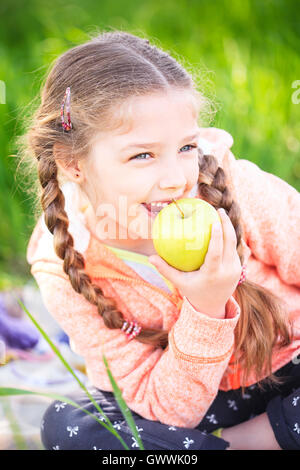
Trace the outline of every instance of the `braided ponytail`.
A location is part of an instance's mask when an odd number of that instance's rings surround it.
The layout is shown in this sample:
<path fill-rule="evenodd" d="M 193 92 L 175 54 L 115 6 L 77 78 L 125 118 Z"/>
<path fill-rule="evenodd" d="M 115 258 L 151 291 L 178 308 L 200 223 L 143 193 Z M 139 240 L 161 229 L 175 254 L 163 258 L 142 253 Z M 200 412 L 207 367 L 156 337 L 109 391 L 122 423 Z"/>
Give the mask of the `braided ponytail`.
<path fill-rule="evenodd" d="M 235 348 L 234 355 L 236 359 L 235 365 L 239 364 L 242 370 L 242 383 L 246 383 L 247 379 L 252 371 L 257 379 L 262 375 L 269 375 L 268 382 L 281 382 L 272 373 L 272 353 L 274 347 L 283 347 L 291 344 L 290 327 L 286 319 L 285 305 L 280 298 L 267 289 L 247 279 L 243 283 L 238 285 L 234 295 L 241 309 L 241 318 L 235 330 Z M 237 250 L 242 266 L 244 262 L 241 241 L 242 237 L 241 212 L 237 203 L 233 200 L 226 181 L 226 176 L 223 168 L 219 167 L 216 158 L 212 155 L 205 155 L 199 161 L 199 195 L 216 208 L 224 208 L 235 230 L 237 239 Z"/>
<path fill-rule="evenodd" d="M 113 298 L 105 296 L 101 288 L 94 283 L 85 271 L 85 261 L 83 255 L 75 250 L 73 238 L 68 230 L 69 222 L 65 207 L 65 198 L 61 190 L 57 166 L 53 151 L 55 143 L 62 146 L 68 150 L 62 158 L 66 161 L 70 159 L 79 160 L 85 158 L 90 149 L 90 143 L 99 130 L 112 129 L 112 124 L 119 125 L 115 112 L 117 108 L 120 122 L 124 122 L 122 104 L 133 95 L 173 89 L 189 91 L 198 113 L 210 112 L 211 102 L 196 89 L 196 82 L 177 61 L 167 53 L 150 44 L 148 40 L 123 32 L 108 32 L 97 36 L 86 43 L 72 48 L 59 57 L 49 73 L 41 95 L 41 103 L 35 113 L 25 138 L 24 161 L 28 163 L 29 170 L 33 169 L 32 155 L 39 161 L 37 166 L 39 186 L 33 185 L 30 192 L 39 195 L 38 205 L 42 207 L 46 225 L 53 236 L 55 253 L 63 260 L 63 268 L 74 290 L 82 295 L 96 307 L 106 326 L 112 329 L 121 329 L 125 321 Z M 284 310 L 279 299 L 273 293 L 247 280 L 236 288 L 235 296 L 241 308 L 241 318 L 235 330 L 235 357 L 244 370 L 245 380 L 253 369 L 258 378 L 266 366 L 266 372 L 271 372 L 271 354 L 277 338 L 281 347 L 290 343 L 290 336 L 284 317 Z M 217 209 L 223 207 L 230 218 L 237 234 L 237 250 L 243 265 L 241 213 L 239 207 L 229 191 L 224 171 L 212 155 L 203 155 L 199 148 L 199 195 Z M 164 348 L 168 346 L 168 331 L 143 328 L 134 339 L 140 342 Z M 68 132 L 61 126 L 60 105 L 67 86 L 72 89 L 72 129 Z"/>
<path fill-rule="evenodd" d="M 83 295 L 91 303 L 97 306 L 98 312 L 103 318 L 105 325 L 109 328 L 121 328 L 124 321 L 123 315 L 116 309 L 114 300 L 104 296 L 103 292 L 100 287 L 93 283 L 88 275 L 84 272 L 85 266 L 85 261 L 83 255 L 74 249 L 74 241 L 72 236 L 68 231 L 69 222 L 67 214 L 64 209 L 65 203 L 64 195 L 59 186 L 57 178 L 57 166 L 54 160 L 50 162 L 44 162 L 42 158 L 39 163 L 38 173 L 41 185 L 44 191 L 41 197 L 41 203 L 44 214 L 45 223 L 49 230 L 53 235 L 54 248 L 57 255 L 64 261 L 63 266 L 64 271 L 69 277 L 72 286 L 75 291 Z"/>

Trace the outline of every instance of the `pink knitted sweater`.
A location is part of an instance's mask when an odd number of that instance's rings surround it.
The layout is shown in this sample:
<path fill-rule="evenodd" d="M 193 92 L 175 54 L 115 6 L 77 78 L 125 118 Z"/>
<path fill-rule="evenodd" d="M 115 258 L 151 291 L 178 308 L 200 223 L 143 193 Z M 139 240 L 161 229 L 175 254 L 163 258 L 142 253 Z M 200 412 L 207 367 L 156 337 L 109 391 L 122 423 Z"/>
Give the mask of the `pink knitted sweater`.
<path fill-rule="evenodd" d="M 69 337 L 72 349 L 85 359 L 87 373 L 93 385 L 103 390 L 112 390 L 102 359 L 102 351 L 106 355 L 109 365 L 129 408 L 148 419 L 161 421 L 166 424 L 187 427 L 197 427 L 220 389 L 227 390 L 242 386 L 239 374 L 234 374 L 230 364 L 234 347 L 234 330 L 240 317 L 240 307 L 233 296 L 226 304 L 226 315 L 224 319 L 215 319 L 195 310 L 188 301 L 175 287 L 171 294 L 143 279 L 92 233 L 86 227 L 83 214 L 76 211 L 75 199 L 68 200 L 66 192 L 66 209 L 70 222 L 69 230 L 73 237 L 75 248 L 85 256 L 85 270 L 106 295 L 115 299 L 120 310 L 128 321 L 136 320 L 143 327 L 162 329 L 169 331 L 169 345 L 165 350 L 141 343 L 135 339 L 128 342 L 125 334 L 120 330 L 106 328 L 95 307 L 73 289 L 62 267 L 63 262 L 54 252 L 53 237 L 47 229 L 42 215 L 36 225 L 28 244 L 27 259 L 39 288 L 46 307 Z M 214 155 L 228 176 L 228 186 L 241 209 L 244 234 L 243 244 L 248 278 L 274 292 L 285 301 L 288 314 L 293 321 L 294 333 L 292 345 L 275 353 L 272 361 L 274 372 L 300 353 L 300 194 L 291 186 L 279 178 L 262 170 L 252 162 L 242 159 L 236 160 L 230 149 L 233 143 L 232 136 L 226 131 L 215 128 L 202 128 L 199 145 Z M 255 381 L 250 379 L 245 385 L 251 385 Z"/>

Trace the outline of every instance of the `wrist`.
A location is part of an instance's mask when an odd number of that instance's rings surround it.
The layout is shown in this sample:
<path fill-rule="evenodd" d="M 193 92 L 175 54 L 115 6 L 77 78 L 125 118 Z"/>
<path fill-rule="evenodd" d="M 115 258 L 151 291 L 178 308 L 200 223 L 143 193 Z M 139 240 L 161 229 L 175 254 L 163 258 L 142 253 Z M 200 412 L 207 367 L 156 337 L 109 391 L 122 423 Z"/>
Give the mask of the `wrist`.
<path fill-rule="evenodd" d="M 226 316 L 226 307 L 225 305 L 222 307 L 211 308 L 209 309 L 197 304 L 192 302 L 188 299 L 187 299 L 191 305 L 195 310 L 208 316 L 214 318 L 220 319 L 224 319 Z"/>

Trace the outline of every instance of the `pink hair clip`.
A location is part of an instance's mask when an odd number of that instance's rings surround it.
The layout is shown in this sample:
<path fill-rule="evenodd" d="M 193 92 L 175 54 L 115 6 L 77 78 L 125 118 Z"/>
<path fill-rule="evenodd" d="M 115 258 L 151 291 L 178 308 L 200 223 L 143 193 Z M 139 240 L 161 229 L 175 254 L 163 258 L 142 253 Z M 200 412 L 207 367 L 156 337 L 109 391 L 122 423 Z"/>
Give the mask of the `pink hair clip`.
<path fill-rule="evenodd" d="M 129 341 L 139 334 L 141 330 L 141 326 L 139 326 L 137 322 L 129 322 L 129 324 L 126 320 L 123 324 L 122 329 L 120 330 L 124 331 L 128 338 Z"/>
<path fill-rule="evenodd" d="M 243 264 L 242 269 L 240 280 L 239 279 L 238 285 L 242 283 L 246 280 L 246 265 L 244 265 Z"/>
<path fill-rule="evenodd" d="M 67 87 L 61 106 L 61 119 L 62 127 L 67 131 L 71 130 L 72 129 L 72 125 L 70 115 L 70 87 Z M 66 108 L 68 123 L 65 122 L 64 117 L 64 107 L 66 104 Z"/>

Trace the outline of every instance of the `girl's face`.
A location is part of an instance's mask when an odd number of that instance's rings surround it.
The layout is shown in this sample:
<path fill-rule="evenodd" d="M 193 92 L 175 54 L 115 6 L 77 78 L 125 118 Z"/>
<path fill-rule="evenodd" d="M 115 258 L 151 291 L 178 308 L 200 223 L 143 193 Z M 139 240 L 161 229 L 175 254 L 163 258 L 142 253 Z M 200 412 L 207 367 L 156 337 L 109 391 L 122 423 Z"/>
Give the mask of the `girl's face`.
<path fill-rule="evenodd" d="M 151 230 L 154 218 L 143 204 L 155 201 L 163 201 L 175 198 L 187 197 L 197 183 L 199 171 L 197 145 L 199 134 L 195 104 L 191 95 L 183 91 L 173 91 L 168 93 L 158 93 L 131 99 L 129 103 L 130 115 L 125 123 L 126 129 L 122 127 L 110 132 L 100 133 L 94 141 L 84 167 L 85 178 L 83 188 L 91 203 L 92 212 L 87 211 L 87 221 L 97 237 L 109 245 L 138 252 L 147 255 L 154 254 L 155 250 L 151 238 Z"/>

